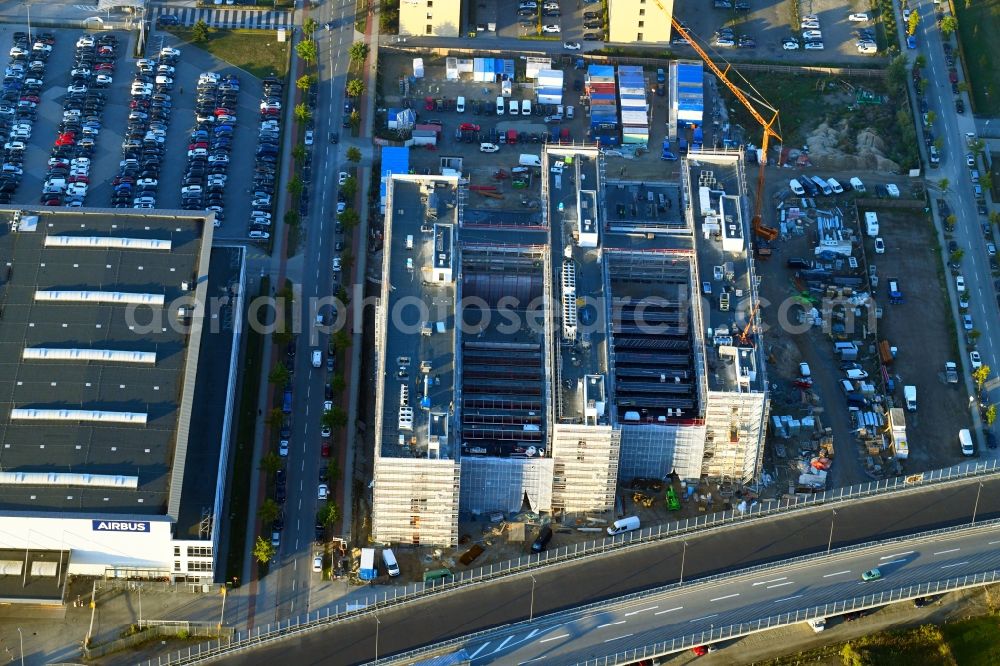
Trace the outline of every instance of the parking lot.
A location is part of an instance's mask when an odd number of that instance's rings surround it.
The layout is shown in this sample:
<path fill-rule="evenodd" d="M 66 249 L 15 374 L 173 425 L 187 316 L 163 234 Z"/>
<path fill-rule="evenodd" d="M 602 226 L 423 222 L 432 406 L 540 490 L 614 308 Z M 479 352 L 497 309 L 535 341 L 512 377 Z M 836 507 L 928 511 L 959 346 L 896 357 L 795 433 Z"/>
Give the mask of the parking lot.
<path fill-rule="evenodd" d="M 257 115 L 262 93 L 260 81 L 214 58 L 200 49 L 179 44 L 170 37 L 157 33 L 148 43 L 148 54 L 155 55 L 165 46 L 178 48 L 181 52 L 174 65 L 173 90 L 169 91 L 171 107 L 156 191 L 156 205 L 160 208 L 180 208 L 182 203 L 181 189 L 187 160 L 188 140 L 195 118 L 196 87 L 201 72 L 238 75 L 241 85 L 235 115 L 241 120 L 234 125 L 232 158 L 228 174 L 229 182 L 240 184 L 225 190 L 226 219 L 215 235 L 224 239 L 245 239 L 251 201 L 248 195 L 254 163 L 251 157 L 257 143 Z M 38 204 L 51 150 L 59 135 L 57 128 L 63 116 L 63 103 L 68 95 L 77 43 L 84 31 L 54 29 L 52 50 L 47 62 L 35 122 L 24 152 L 24 179 L 11 198 L 13 203 Z M 95 137 L 89 173 L 91 183 L 84 206 L 111 207 L 113 180 L 119 172 L 132 98 L 130 92 L 136 68 L 132 53 L 132 33 L 112 33 L 117 39 L 112 83 L 99 91 L 107 97 L 100 114 L 100 132 Z M 13 46 L 8 37 L 7 48 Z"/>
<path fill-rule="evenodd" d="M 560 30 L 543 33 L 563 41 L 582 41 L 586 33 L 596 41 L 604 38 L 606 26 L 598 15 L 602 12 L 601 4 L 591 0 L 586 2 L 579 0 L 539 0 L 532 9 L 529 3 L 519 2 L 517 6 L 502 0 L 487 0 L 476 5 L 473 23 L 476 27 L 477 37 L 487 41 L 493 36 L 517 38 L 537 34 L 540 17 L 542 26 L 558 26 Z M 496 33 L 487 30 L 492 23 L 496 26 Z"/>

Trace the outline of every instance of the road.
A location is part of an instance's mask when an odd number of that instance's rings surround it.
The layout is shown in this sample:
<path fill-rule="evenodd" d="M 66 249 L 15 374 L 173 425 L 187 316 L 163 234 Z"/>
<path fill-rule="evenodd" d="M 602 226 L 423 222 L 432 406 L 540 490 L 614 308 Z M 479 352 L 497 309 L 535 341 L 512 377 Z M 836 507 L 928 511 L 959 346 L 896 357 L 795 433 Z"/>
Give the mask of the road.
<path fill-rule="evenodd" d="M 315 518 L 319 504 L 317 496 L 320 470 L 326 467 L 328 460 L 321 457 L 320 419 L 323 411 L 324 389 L 332 374 L 326 368 L 325 361 L 331 327 L 316 327 L 316 309 L 332 317 L 330 305 L 315 300 L 329 297 L 337 290 L 331 263 L 334 253 L 337 177 L 342 144 L 333 145 L 327 140 L 330 132 L 340 132 L 344 88 L 349 59 L 348 48 L 354 40 L 353 23 L 355 6 L 353 1 L 331 0 L 311 9 L 310 15 L 322 26 L 333 19 L 331 30 L 319 29 L 316 36 L 320 52 L 318 72 L 318 101 L 315 111 L 315 141 L 311 147 L 312 163 L 309 214 L 302 225 L 304 238 L 300 248 L 289 248 L 289 275 L 297 284 L 296 303 L 301 319 L 301 333 L 296 336 L 293 383 L 293 399 L 290 450 L 286 463 L 288 481 L 285 508 L 285 525 L 277 558 L 269 576 L 274 594 L 275 609 L 257 609 L 268 622 L 308 612 L 310 589 L 321 575 L 312 571 L 312 558 L 320 550 L 315 543 Z M 311 354 L 317 349 L 323 352 L 324 364 L 319 368 L 313 368 Z"/>
<path fill-rule="evenodd" d="M 778 566 L 721 580 L 664 591 L 634 600 L 563 613 L 501 629 L 468 640 L 463 646 L 474 664 L 520 664 L 544 660 L 548 663 L 571 664 L 693 635 L 807 609 L 910 586 L 996 570 L 1000 565 L 1000 526 L 848 552 Z M 877 580 L 862 582 L 862 573 L 877 567 L 882 577 Z"/>
<path fill-rule="evenodd" d="M 227 663 L 266 664 L 294 657 L 299 666 L 327 663 L 331 654 L 336 654 L 338 663 L 359 663 L 372 659 L 377 627 L 380 653 L 384 656 L 451 638 L 527 619 L 530 611 L 537 617 L 590 603 L 677 582 L 683 561 L 686 582 L 696 578 L 811 553 L 824 552 L 832 539 L 833 547 L 869 542 L 967 522 L 975 511 L 979 520 L 1000 517 L 1000 479 L 984 480 L 981 491 L 977 481 L 838 506 L 835 517 L 831 512 L 809 512 L 688 537 L 686 551 L 680 539 L 536 571 L 532 605 L 532 579 L 527 576 L 508 578 L 497 584 L 463 588 L 452 593 L 380 612 L 378 624 L 369 616 L 232 657 Z"/>
<path fill-rule="evenodd" d="M 931 0 L 924 0 L 916 5 L 922 18 L 918 32 L 918 51 L 907 50 L 907 54 L 921 53 L 927 61 L 923 76 L 929 81 L 925 94 L 929 107 L 937 116 L 934 126 L 935 135 L 944 139 L 940 166 L 936 169 L 927 168 L 927 179 L 934 184 L 945 177 L 949 183 L 948 191 L 939 194 L 947 201 L 957 218 L 954 239 L 964 251 L 962 269 L 970 296 L 970 312 L 976 329 L 983 333 L 975 344 L 985 365 L 1000 369 L 997 342 L 989 333 L 1000 325 L 993 279 L 981 224 L 988 220 L 977 211 L 970 171 L 966 164 L 966 133 L 975 133 L 976 127 L 968 94 L 961 93 L 967 113 L 957 114 L 943 46 L 943 36 L 934 21 L 935 6 Z M 960 338 L 959 343 L 966 369 L 970 369 L 968 356 L 957 308 L 954 278 L 948 277 L 949 287 Z M 997 452 L 986 449 L 979 441 L 979 454 L 981 458 L 995 457 Z M 987 384 L 993 403 L 999 398 L 995 381 Z M 914 109 L 916 121 L 921 123 L 919 109 Z M 960 72 L 960 80 L 965 80 L 964 73 Z"/>

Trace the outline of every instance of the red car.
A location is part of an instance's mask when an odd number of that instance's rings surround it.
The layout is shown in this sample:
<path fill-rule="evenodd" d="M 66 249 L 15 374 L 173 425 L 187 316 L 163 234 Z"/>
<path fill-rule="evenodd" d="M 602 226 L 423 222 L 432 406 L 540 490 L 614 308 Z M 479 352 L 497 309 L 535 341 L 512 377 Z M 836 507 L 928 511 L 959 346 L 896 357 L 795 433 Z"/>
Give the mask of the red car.
<path fill-rule="evenodd" d="M 89 184 L 89 177 L 80 175 L 82 176 L 70 176 L 67 182 L 74 183 L 80 183 Z"/>
<path fill-rule="evenodd" d="M 327 441 L 323 441 L 321 445 L 321 456 L 325 458 L 330 457 L 331 453 L 331 444 Z"/>
<path fill-rule="evenodd" d="M 480 131 L 480 126 L 476 124 L 470 123 L 462 123 L 460 126 L 460 130 L 465 131 Z"/>
<path fill-rule="evenodd" d="M 226 115 L 232 115 L 232 111 L 228 109 L 223 107 L 218 107 L 214 112 L 215 116 Z"/>
<path fill-rule="evenodd" d="M 425 103 L 424 109 L 428 111 L 433 111 L 435 108 L 435 103 L 433 97 L 425 97 L 424 103 Z"/>
<path fill-rule="evenodd" d="M 43 204 L 43 205 L 48 206 L 58 206 L 62 205 L 62 203 L 60 199 L 53 198 L 53 199 L 46 200 Z"/>
<path fill-rule="evenodd" d="M 280 110 L 276 109 L 265 109 L 260 111 L 261 116 L 277 116 L 280 114 Z"/>
<path fill-rule="evenodd" d="M 188 145 L 188 150 L 201 149 L 206 149 L 209 147 L 207 142 L 195 142 L 197 143 L 192 143 Z"/>

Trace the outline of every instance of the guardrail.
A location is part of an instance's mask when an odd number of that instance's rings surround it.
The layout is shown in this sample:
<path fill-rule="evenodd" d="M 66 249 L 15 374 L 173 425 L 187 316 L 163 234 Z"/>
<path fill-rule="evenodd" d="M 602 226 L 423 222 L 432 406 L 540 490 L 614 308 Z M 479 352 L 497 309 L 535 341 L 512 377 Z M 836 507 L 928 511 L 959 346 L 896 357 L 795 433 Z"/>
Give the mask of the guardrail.
<path fill-rule="evenodd" d="M 869 595 L 786 613 L 739 625 L 730 625 L 690 634 L 680 638 L 660 642 L 584 663 L 589 664 L 629 664 L 639 660 L 686 649 L 693 646 L 741 636 L 819 617 L 828 617 L 879 606 L 911 598 L 946 592 L 952 589 L 990 584 L 1000 579 L 1000 570 L 897 589 L 875 595 Z M 599 608 L 647 599 L 652 596 L 697 585 L 729 580 L 766 570 L 824 558 L 832 558 L 859 550 L 896 544 L 933 541 L 944 533 L 990 531 L 1000 527 L 1000 518 L 979 523 L 939 529 L 908 536 L 897 537 L 839 548 L 820 556 L 808 554 L 768 564 L 757 565 L 730 572 L 715 574 L 684 583 L 675 583 L 585 605 L 572 610 L 557 614 L 560 625 Z M 449 653 L 469 643 L 470 639 L 496 632 L 498 628 L 515 625 L 503 625 L 394 655 L 375 662 L 385 665 L 411 663 L 414 659 Z M 653 646 L 676 645 L 676 649 L 671 649 L 652 652 Z M 739 633 L 724 633 L 734 627 L 755 627 Z M 942 587 L 950 581 L 966 581 L 948 588 Z M 913 591 L 894 598 L 889 597 L 901 590 Z M 860 606 L 856 601 L 870 599 Z M 530 624 L 527 620 L 515 624 Z M 619 662 L 610 660 L 619 656 Z"/>
<path fill-rule="evenodd" d="M 529 570 L 536 572 L 540 568 L 600 555 L 627 547 L 644 545 L 696 532 L 725 528 L 737 523 L 761 519 L 798 511 L 808 511 L 835 507 L 845 502 L 874 497 L 892 492 L 915 492 L 932 485 L 961 482 L 971 478 L 1000 475 L 1000 461 L 991 461 L 983 463 L 968 463 L 946 469 L 862 484 L 808 496 L 796 496 L 752 505 L 742 512 L 737 509 L 678 521 L 610 538 L 555 549 L 457 574 L 449 580 L 410 584 L 398 589 L 345 605 L 343 609 L 339 606 L 269 625 L 243 637 L 240 632 L 228 646 L 207 646 L 205 652 L 180 654 L 175 659 L 157 660 L 155 664 L 175 664 L 192 663 L 228 652 L 236 652 L 297 633 L 318 628 L 367 613 L 450 592 L 460 588 L 489 582 Z"/>

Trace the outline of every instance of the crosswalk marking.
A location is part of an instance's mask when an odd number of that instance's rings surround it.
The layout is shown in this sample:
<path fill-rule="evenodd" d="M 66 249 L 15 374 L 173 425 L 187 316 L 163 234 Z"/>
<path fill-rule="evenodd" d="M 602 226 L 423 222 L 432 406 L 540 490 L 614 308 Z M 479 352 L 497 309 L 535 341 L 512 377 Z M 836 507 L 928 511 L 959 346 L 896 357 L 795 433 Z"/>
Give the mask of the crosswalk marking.
<path fill-rule="evenodd" d="M 291 27 L 292 21 L 291 13 L 286 11 L 257 11 L 238 9 L 163 8 L 157 15 L 171 15 L 177 17 L 182 26 L 192 26 L 200 20 L 204 21 L 209 27 L 240 29 L 256 29 L 275 30 L 283 28 L 287 29 Z"/>

